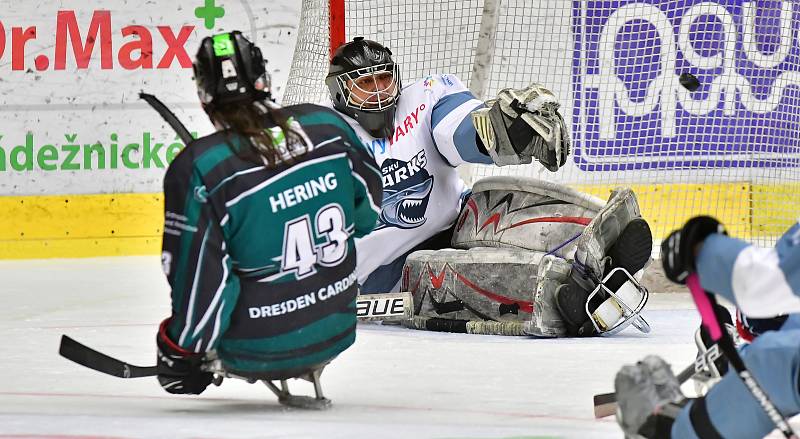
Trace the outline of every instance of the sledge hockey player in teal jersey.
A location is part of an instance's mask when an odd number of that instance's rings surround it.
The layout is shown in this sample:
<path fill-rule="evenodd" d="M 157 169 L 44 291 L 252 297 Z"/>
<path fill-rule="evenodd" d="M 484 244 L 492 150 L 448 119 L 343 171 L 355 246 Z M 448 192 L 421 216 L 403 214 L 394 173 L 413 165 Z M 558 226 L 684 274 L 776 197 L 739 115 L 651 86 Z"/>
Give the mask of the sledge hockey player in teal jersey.
<path fill-rule="evenodd" d="M 748 371 L 784 418 L 800 413 L 800 223 L 795 223 L 777 242 L 775 248 L 760 248 L 728 236 L 721 224 L 712 217 L 693 217 L 679 230 L 674 231 L 662 244 L 662 261 L 665 273 L 670 280 L 682 284 L 695 272 L 704 290 L 723 297 L 736 306 L 744 317 L 761 319 L 756 330 L 751 327 L 749 332 L 758 336 L 739 350 Z M 658 356 L 649 356 L 637 364 L 624 367 L 617 375 L 615 384 L 619 406 L 618 419 L 627 437 L 691 439 L 698 438 L 760 438 L 772 431 L 779 422 L 763 408 L 763 397 L 754 394 L 732 368 L 702 397 L 684 400 L 677 381 L 667 364 Z"/>
<path fill-rule="evenodd" d="M 204 38 L 193 66 L 201 104 L 219 131 L 191 142 L 171 163 L 164 179 L 165 215 L 162 261 L 171 289 L 172 313 L 160 326 L 157 337 L 157 376 L 163 388 L 170 393 L 200 394 L 213 380 L 213 372 L 254 379 L 276 380 L 313 375 L 355 341 L 356 251 L 353 240 L 373 231 L 378 216 L 382 187 L 375 162 L 350 127 L 332 109 L 306 104 L 280 108 L 271 101 L 269 79 L 260 50 L 237 31 Z M 209 369 L 211 359 L 219 366 Z"/>

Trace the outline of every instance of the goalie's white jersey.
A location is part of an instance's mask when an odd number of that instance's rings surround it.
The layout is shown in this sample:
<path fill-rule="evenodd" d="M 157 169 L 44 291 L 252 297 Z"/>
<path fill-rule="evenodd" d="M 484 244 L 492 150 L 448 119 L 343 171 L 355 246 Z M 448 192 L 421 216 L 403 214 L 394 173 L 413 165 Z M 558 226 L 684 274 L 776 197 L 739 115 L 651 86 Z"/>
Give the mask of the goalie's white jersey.
<path fill-rule="evenodd" d="M 381 139 L 373 138 L 353 119 L 343 115 L 372 153 L 381 170 L 384 192 L 378 225 L 372 233 L 356 241 L 358 262 L 357 267 L 359 283 L 363 284 L 376 269 L 396 261 L 422 242 L 453 224 L 460 210 L 461 199 L 467 192 L 467 187 L 460 178 L 455 167 L 466 162 L 479 163 L 491 163 L 491 159 L 476 147 L 476 133 L 470 117 L 472 111 L 483 106 L 456 76 L 450 75 L 431 75 L 403 88 L 397 107 L 394 121 L 395 129 L 393 138 Z M 394 280 L 382 279 L 380 283 L 384 288 L 396 289 L 399 278 Z"/>

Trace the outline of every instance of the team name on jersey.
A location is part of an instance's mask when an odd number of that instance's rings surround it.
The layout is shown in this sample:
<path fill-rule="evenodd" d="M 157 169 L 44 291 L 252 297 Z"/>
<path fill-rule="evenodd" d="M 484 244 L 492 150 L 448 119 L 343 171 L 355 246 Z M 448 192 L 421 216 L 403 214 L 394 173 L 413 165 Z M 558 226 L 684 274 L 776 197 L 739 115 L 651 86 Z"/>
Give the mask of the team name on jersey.
<path fill-rule="evenodd" d="M 425 150 L 421 150 L 407 162 L 396 162 L 389 165 L 384 165 L 381 170 L 384 187 L 391 187 L 413 176 L 426 166 L 427 162 Z"/>
<path fill-rule="evenodd" d="M 304 201 L 309 200 L 323 193 L 334 190 L 338 185 L 334 172 L 328 174 L 292 187 L 269 197 L 271 208 L 273 213 L 286 208 L 294 206 Z"/>
<path fill-rule="evenodd" d="M 384 154 L 388 145 L 392 145 L 407 134 L 414 128 L 419 125 L 420 112 L 426 110 L 427 106 L 423 103 L 418 106 L 415 110 L 407 115 L 397 123 L 393 135 L 386 139 L 374 139 L 367 142 L 363 142 L 366 148 L 368 148 L 374 155 L 377 153 Z"/>
<path fill-rule="evenodd" d="M 341 293 L 346 291 L 357 282 L 357 277 L 354 271 L 343 278 L 318 289 L 316 292 L 307 293 L 285 301 L 267 306 L 251 307 L 248 310 L 250 319 L 273 317 L 294 312 L 312 305 L 315 305 L 318 301 L 322 302 L 333 298 Z"/>
<path fill-rule="evenodd" d="M 397 123 L 394 134 L 390 140 L 390 144 L 398 142 L 400 138 L 410 133 L 411 130 L 419 125 L 419 113 L 427 108 L 424 103 L 418 106 L 414 111 L 407 115 L 402 121 L 402 123 Z"/>

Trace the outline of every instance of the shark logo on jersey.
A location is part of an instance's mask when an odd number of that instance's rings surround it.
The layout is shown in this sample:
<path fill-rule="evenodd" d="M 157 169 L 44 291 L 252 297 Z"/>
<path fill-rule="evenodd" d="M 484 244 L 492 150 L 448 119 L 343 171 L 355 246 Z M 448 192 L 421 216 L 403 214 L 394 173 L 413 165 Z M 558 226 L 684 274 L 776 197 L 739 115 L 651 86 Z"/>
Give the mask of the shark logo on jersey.
<path fill-rule="evenodd" d="M 419 227 L 425 223 L 426 219 L 425 215 L 434 180 L 424 167 L 425 160 L 424 151 L 421 152 L 407 162 L 394 159 L 385 160 L 381 166 L 384 183 L 384 193 L 378 229 L 393 227 L 408 229 Z"/>
<path fill-rule="evenodd" d="M 419 227 L 424 224 L 426 220 L 425 215 L 429 197 L 433 183 L 433 177 L 429 176 L 425 180 L 408 188 L 397 191 L 390 191 L 384 190 L 384 197 L 381 212 L 380 219 L 382 223 L 378 228 L 390 227 L 392 226 L 406 229 Z"/>

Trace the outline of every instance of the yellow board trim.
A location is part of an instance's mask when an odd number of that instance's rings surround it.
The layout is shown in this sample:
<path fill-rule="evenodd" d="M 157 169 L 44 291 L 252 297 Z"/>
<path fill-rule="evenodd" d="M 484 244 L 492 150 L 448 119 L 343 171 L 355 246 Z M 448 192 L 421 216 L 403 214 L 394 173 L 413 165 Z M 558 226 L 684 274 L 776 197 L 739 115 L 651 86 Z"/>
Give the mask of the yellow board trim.
<path fill-rule="evenodd" d="M 0 196 L 0 259 L 61 258 L 156 254 L 160 252 L 163 221 L 163 193 L 146 193 L 142 194 L 64 195 L 60 196 Z M 661 239 L 692 216 L 702 214 L 713 215 L 726 225 L 730 235 L 745 239 L 772 238 L 779 236 L 798 219 L 800 202 L 800 183 L 791 183 L 764 185 L 742 182 L 713 184 L 636 184 L 631 186 L 637 195 L 643 216 L 650 224 L 657 239 Z M 616 185 L 581 185 L 574 188 L 606 200 Z"/>
<path fill-rule="evenodd" d="M 795 222 L 800 221 L 800 183 L 791 183 L 778 185 L 754 185 L 751 194 L 753 208 L 751 222 L 753 226 L 753 236 L 780 236 Z"/>
<path fill-rule="evenodd" d="M 160 252 L 163 217 L 163 194 L 159 193 L 133 194 L 66 195 L 56 196 L 0 196 L 0 259 L 59 258 L 155 254 Z"/>
<path fill-rule="evenodd" d="M 31 240 L 9 241 L 0 241 L 0 259 L 35 259 L 58 258 L 76 258 L 106 256 L 152 255 L 160 253 L 162 236 L 149 237 L 84 238 L 70 239 Z"/>
<path fill-rule="evenodd" d="M 729 235 L 747 239 L 751 238 L 750 221 L 750 209 L 749 194 L 751 187 L 749 183 L 727 183 L 723 184 L 696 184 L 630 185 L 637 197 L 643 218 L 650 224 L 654 237 L 663 238 L 690 218 L 697 215 L 712 215 L 728 226 Z M 576 186 L 577 190 L 589 193 L 606 200 L 615 186 Z"/>
<path fill-rule="evenodd" d="M 630 185 L 637 196 L 643 217 L 650 223 L 655 239 L 662 239 L 690 218 L 697 215 L 709 215 L 715 217 L 725 224 L 729 235 L 745 240 L 772 239 L 781 235 L 800 218 L 800 183 L 767 184 L 755 184 L 746 182 L 711 184 L 638 184 Z M 575 185 L 575 189 L 592 194 L 606 200 L 616 185 Z"/>

